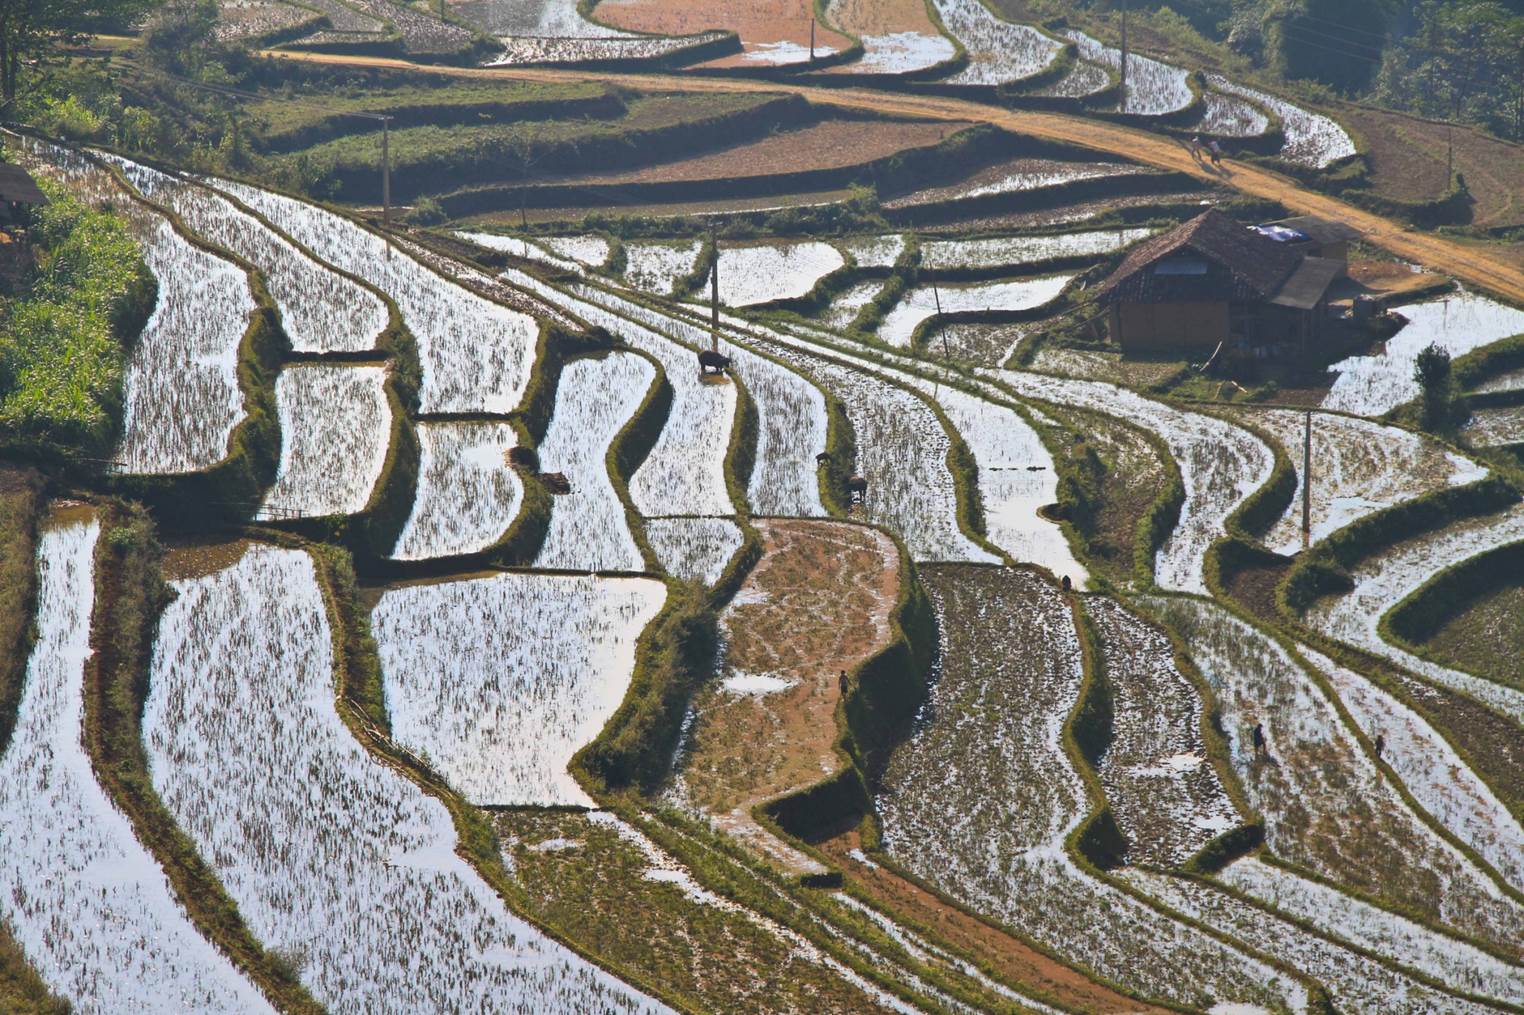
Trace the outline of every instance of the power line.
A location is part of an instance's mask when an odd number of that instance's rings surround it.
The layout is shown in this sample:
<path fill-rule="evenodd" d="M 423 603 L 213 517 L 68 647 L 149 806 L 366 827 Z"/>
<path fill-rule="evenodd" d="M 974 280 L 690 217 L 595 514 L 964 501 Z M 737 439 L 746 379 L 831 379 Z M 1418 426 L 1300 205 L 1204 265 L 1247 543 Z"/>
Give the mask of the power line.
<path fill-rule="evenodd" d="M 1315 16 L 1307 13 L 1301 12 L 1286 18 L 1290 22 L 1313 21 L 1345 31 L 1364 35 L 1383 40 L 1389 37 L 1389 32 L 1376 32 L 1350 25 Z"/>

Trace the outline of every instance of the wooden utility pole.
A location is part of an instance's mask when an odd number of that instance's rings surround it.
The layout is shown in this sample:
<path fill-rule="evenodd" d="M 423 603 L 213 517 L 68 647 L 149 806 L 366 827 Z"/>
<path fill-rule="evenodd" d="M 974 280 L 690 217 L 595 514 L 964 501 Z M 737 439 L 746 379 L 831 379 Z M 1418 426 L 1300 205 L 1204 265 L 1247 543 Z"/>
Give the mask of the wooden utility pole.
<path fill-rule="evenodd" d="M 816 45 L 815 46 L 816 30 L 816 18 L 812 14 L 810 25 L 810 53 L 809 58 L 811 62 L 814 62 Z"/>
<path fill-rule="evenodd" d="M 1311 455 L 1312 413 L 1309 409 L 1305 414 L 1304 447 L 1302 479 L 1302 529 L 1305 548 L 1310 545 L 1310 496 L 1312 484 Z"/>
<path fill-rule="evenodd" d="M 1127 95 L 1127 77 L 1129 53 L 1127 27 L 1127 18 L 1128 12 L 1126 0 L 1123 0 L 1121 11 L 1120 77 L 1120 88 L 1121 106 L 1125 107 Z"/>
<path fill-rule="evenodd" d="M 389 230 L 391 226 L 390 160 L 389 159 L 389 132 L 390 116 L 382 116 L 383 129 L 382 150 L 382 185 L 383 207 L 383 220 L 385 227 Z"/>
<path fill-rule="evenodd" d="M 710 237 L 710 242 L 713 253 L 713 262 L 711 274 L 711 350 L 718 353 L 719 327 L 719 287 L 718 283 L 719 261 L 719 251 L 714 232 L 711 228 Z"/>

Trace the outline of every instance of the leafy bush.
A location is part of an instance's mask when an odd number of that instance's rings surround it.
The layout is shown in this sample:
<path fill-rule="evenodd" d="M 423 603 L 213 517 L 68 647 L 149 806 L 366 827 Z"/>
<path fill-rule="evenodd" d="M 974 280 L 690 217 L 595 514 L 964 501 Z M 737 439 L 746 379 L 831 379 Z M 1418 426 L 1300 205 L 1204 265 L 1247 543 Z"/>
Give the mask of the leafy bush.
<path fill-rule="evenodd" d="M 153 303 L 157 287 L 123 221 L 114 214 L 88 209 L 61 190 L 44 184 L 52 201 L 37 214 L 33 234 L 40 268 L 27 293 L 11 305 L 0 304 L 0 433 L 38 438 L 62 444 L 100 449 L 112 439 L 119 418 L 125 345 L 137 332 Z"/>

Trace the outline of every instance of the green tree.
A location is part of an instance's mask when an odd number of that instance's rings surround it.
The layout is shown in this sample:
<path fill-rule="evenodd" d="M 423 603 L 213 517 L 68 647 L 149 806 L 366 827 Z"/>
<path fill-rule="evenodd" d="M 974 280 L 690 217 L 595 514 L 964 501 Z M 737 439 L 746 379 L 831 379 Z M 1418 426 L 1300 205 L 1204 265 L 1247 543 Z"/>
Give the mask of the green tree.
<path fill-rule="evenodd" d="M 1450 420 L 1452 413 L 1452 363 L 1450 353 L 1436 343 L 1432 343 L 1418 354 L 1414 367 L 1413 376 L 1422 391 L 1423 415 L 1423 424 L 1426 429 L 1432 430 L 1441 428 Z"/>
<path fill-rule="evenodd" d="M 104 25 L 125 24 L 150 9 L 155 0 L 0 0 L 0 106 L 9 111 L 17 98 L 23 69 L 51 55 L 61 45 L 77 40 Z"/>

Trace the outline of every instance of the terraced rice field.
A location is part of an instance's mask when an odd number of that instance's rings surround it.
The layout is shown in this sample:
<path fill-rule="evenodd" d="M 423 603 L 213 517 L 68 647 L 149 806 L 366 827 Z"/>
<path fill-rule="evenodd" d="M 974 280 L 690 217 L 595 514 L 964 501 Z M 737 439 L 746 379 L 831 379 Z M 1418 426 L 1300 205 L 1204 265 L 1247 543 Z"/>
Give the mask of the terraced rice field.
<path fill-rule="evenodd" d="M 1420 913 L 1432 921 L 1516 954 L 1517 930 L 1524 918 L 1524 906 L 1503 894 L 1488 874 L 1424 823 L 1380 771 L 1303 664 L 1277 643 L 1219 607 L 1196 599 L 1153 600 L 1153 605 L 1180 633 L 1221 705 L 1221 724 L 1229 740 L 1232 764 L 1255 810 L 1264 816 L 1266 843 L 1275 855 L 1395 908 Z M 1251 730 L 1262 728 L 1266 750 L 1253 748 Z M 1335 837 L 1325 831 L 1336 826 L 1348 831 Z"/>
<path fill-rule="evenodd" d="M 566 475 L 572 491 L 554 500 L 549 530 L 535 563 L 537 567 L 576 570 L 644 571 L 644 559 L 630 532 L 624 506 L 611 482 L 606 455 L 613 440 L 638 409 L 657 373 L 648 360 L 626 353 L 613 353 L 605 358 L 576 360 L 563 369 L 554 413 L 539 451 L 541 470 Z"/>
<path fill-rule="evenodd" d="M 1168 636 L 1107 597 L 1086 598 L 1084 608 L 1098 629 L 1108 686 L 1113 696 L 1113 737 L 1098 772 L 1128 845 L 1127 858 L 1131 864 L 1163 868 L 1178 868 L 1215 838 L 1242 822 L 1204 746 L 1201 700 L 1195 687 L 1179 668 Z"/>
<path fill-rule="evenodd" d="M 225 198 L 200 185 L 103 152 L 101 158 L 121 168 L 131 184 L 147 198 L 167 207 L 200 237 L 222 247 L 255 265 L 280 310 L 282 327 L 296 352 L 320 353 L 374 350 L 378 336 L 388 325 L 388 310 L 380 298 L 364 287 L 318 263 Z"/>
<path fill-rule="evenodd" d="M 925 286 L 909 290 L 884 318 L 878 329 L 879 338 L 892 346 L 909 349 L 914 343 L 915 336 L 924 323 L 945 315 L 1005 313 L 1034 310 L 1056 299 L 1073 279 L 1073 275 L 1058 275 L 1040 279 L 941 286 Z"/>
<path fill-rule="evenodd" d="M 1375 417 L 1419 395 L 1419 387 L 1412 374 L 1419 351 L 1435 343 L 1455 357 L 1524 331 L 1524 312 L 1472 293 L 1462 292 L 1444 298 L 1392 308 L 1409 321 L 1375 356 L 1353 356 L 1328 367 L 1333 383 L 1321 406 L 1325 408 Z"/>
<path fill-rule="evenodd" d="M 707 62 L 706 67 L 767 67 L 806 63 L 845 51 L 851 44 L 851 40 L 821 24 L 814 27 L 812 44 L 813 7 L 804 0 L 761 0 L 741 5 L 702 0 L 691 3 L 673 3 L 668 0 L 603 0 L 598 7 L 598 19 L 606 24 L 633 31 L 679 36 L 707 30 L 729 31 L 738 34 L 743 52 Z"/>
<path fill-rule="evenodd" d="M 1061 41 L 1030 26 L 1011 23 L 997 17 L 979 0 L 934 0 L 935 9 L 942 23 L 968 54 L 968 63 L 961 71 L 945 79 L 947 84 L 990 87 L 1018 82 L 1038 75 L 1055 62 L 1062 50 Z"/>
<path fill-rule="evenodd" d="M 645 525 L 646 534 L 658 561 L 666 573 L 681 580 L 713 585 L 721 576 L 743 542 L 743 535 L 738 525 L 730 518 L 678 517 L 647 519 Z"/>
<path fill-rule="evenodd" d="M 283 370 L 276 381 L 276 401 L 283 438 L 277 475 L 256 516 L 262 519 L 306 518 L 357 514 L 365 509 L 385 466 L 392 426 L 392 411 L 385 392 L 386 370 L 380 367 L 298 363 Z"/>
<path fill-rule="evenodd" d="M 476 553 L 488 549 L 502 538 L 518 514 L 523 495 L 523 482 L 507 464 L 507 453 L 518 445 L 518 436 L 510 424 L 495 422 L 426 422 L 418 425 L 420 460 L 417 489 L 410 514 L 391 554 L 395 559 L 411 561 Z"/>
<path fill-rule="evenodd" d="M 504 50 L 486 63 L 490 66 L 570 63 L 654 59 L 675 54 L 694 46 L 718 41 L 724 37 L 718 32 L 699 33 L 688 38 L 672 38 L 622 31 L 585 18 L 575 0 L 467 0 L 455 4 L 453 13 L 472 26 L 497 38 Z"/>
<path fill-rule="evenodd" d="M 702 248 L 702 241 L 657 242 L 630 242 L 626 244 L 626 267 L 623 275 L 624 281 L 635 289 L 661 296 L 671 295 L 677 282 L 694 271 Z"/>
<path fill-rule="evenodd" d="M 82 715 L 94 593 L 93 556 L 101 525 L 94 517 L 74 512 L 43 532 L 38 551 L 38 630 L 18 708 L 18 721 L 0 765 L 0 814 L 7 828 L 5 862 L 0 865 L 0 916 L 50 988 L 81 1010 L 153 1010 L 165 1004 L 208 1012 L 274 1012 L 260 994 L 194 927 L 154 859 L 138 841 L 129 821 L 96 782 L 82 742 Z"/>
<path fill-rule="evenodd" d="M 1382 616 L 1442 568 L 1498 547 L 1524 539 L 1524 508 L 1516 507 L 1463 522 L 1396 545 L 1354 566 L 1351 571 L 1354 587 L 1348 594 L 1319 602 L 1307 613 L 1307 622 L 1317 630 L 1391 660 L 1401 666 L 1476 699 L 1519 722 L 1524 722 L 1524 692 L 1424 659 L 1388 642 L 1378 629 Z"/>
<path fill-rule="evenodd" d="M 1312 413 L 1312 448 L 1313 474 L 1310 498 L 1310 542 L 1317 542 L 1337 530 L 1372 513 L 1448 486 L 1464 485 L 1484 478 L 1486 469 L 1417 434 L 1395 427 L 1332 413 Z M 1303 455 L 1305 450 L 1307 414 L 1292 410 L 1241 411 L 1236 418 L 1268 432 L 1285 451 L 1297 470 L 1297 489 L 1289 505 L 1264 538 L 1266 545 L 1277 553 L 1291 555 L 1302 548 Z"/>
<path fill-rule="evenodd" d="M 422 367 L 420 412 L 508 412 L 516 408 L 529 381 L 540 325 L 531 315 L 488 301 L 436 274 L 411 257 L 396 250 L 386 240 L 342 216 L 288 197 L 230 181 L 216 180 L 213 185 L 237 198 L 330 265 L 352 273 L 391 297 L 399 307 L 403 320 L 416 339 Z"/>
<path fill-rule="evenodd" d="M 1152 234 L 1154 230 L 1147 228 L 1118 229 L 1031 236 L 998 237 L 974 240 L 938 240 L 922 244 L 921 268 L 931 271 L 958 271 L 1023 268 L 1071 258 L 1092 258 L 1118 251 Z"/>
<path fill-rule="evenodd" d="M 1236 84 L 1221 75 L 1207 75 L 1212 89 L 1243 99 L 1272 113 L 1280 119 L 1286 140 L 1277 156 L 1284 161 L 1309 168 L 1323 168 L 1339 160 L 1357 154 L 1356 146 L 1344 128 L 1328 117 L 1308 110 L 1260 90 Z"/>
<path fill-rule="evenodd" d="M 457 835 L 446 807 L 364 749 L 338 714 L 331 626 L 311 560 L 301 551 L 253 545 L 232 566 L 176 583 L 178 597 L 161 618 L 143 724 L 154 787 L 233 898 L 250 929 L 268 949 L 300 957 L 301 980 L 318 1000 L 333 1008 L 400 1013 L 523 1006 L 537 1011 L 666 1011 L 509 912 L 502 900 L 455 850 Z"/>
<path fill-rule="evenodd" d="M 861 58 L 848 64 L 830 69 L 829 73 L 860 74 L 904 74 L 928 70 L 954 58 L 956 51 L 952 43 L 942 35 L 930 18 L 924 0 L 831 0 L 824 10 L 828 23 L 860 39 L 864 49 Z"/>
<path fill-rule="evenodd" d="M 1158 434 L 1168 446 L 1181 475 L 1186 494 L 1175 526 L 1158 550 L 1154 563 L 1155 581 L 1164 589 L 1207 594 L 1202 568 L 1208 548 L 1223 533 L 1226 520 L 1251 493 L 1270 479 L 1274 464 L 1273 452 L 1251 433 L 1215 417 L 1174 408 L 1113 385 L 1005 370 L 982 370 L 982 375 L 998 380 L 1022 396 L 1079 405 L 1111 416 L 1120 414 Z"/>
<path fill-rule="evenodd" d="M 635 664 L 635 642 L 665 601 L 665 587 L 653 579 L 503 573 L 489 578 L 407 586 L 384 593 L 372 616 L 394 739 L 423 759 L 471 802 L 490 805 L 591 806 L 592 802 L 566 769 L 573 753 L 600 731 L 623 697 Z"/>
<path fill-rule="evenodd" d="M 930 701 L 914 734 L 891 756 L 876 803 L 883 826 L 883 851 L 894 861 L 969 907 L 1082 962 L 1114 982 L 1161 998 L 1243 1005 L 1305 1004 L 1305 988 L 1266 964 L 1156 910 L 1075 864 L 1063 842 L 1089 809 L 1084 787 L 1062 743 L 1062 726 L 1078 697 L 1082 677 L 1079 641 L 1063 597 L 1042 579 L 1021 570 L 922 566 L 939 618 L 943 648 Z"/>
<path fill-rule="evenodd" d="M 726 306 L 739 308 L 803 297 L 808 294 L 821 279 L 844 266 L 845 262 L 840 252 L 828 244 L 816 241 L 787 244 L 770 244 L 720 248 L 717 259 L 719 300 Z M 707 283 L 702 290 L 707 293 L 710 287 Z"/>
<path fill-rule="evenodd" d="M 925 189 L 884 202 L 884 207 L 893 210 L 936 204 L 1026 193 L 1077 182 L 1133 175 L 1143 172 L 1141 167 L 1119 162 L 1080 162 L 1041 158 L 1024 158 L 999 163 L 982 169 L 954 183 Z"/>
<path fill-rule="evenodd" d="M 1115 108 L 1116 112 L 1133 116 L 1160 116 L 1183 111 L 1195 103 L 1195 95 L 1189 84 L 1188 71 L 1130 52 L 1127 59 L 1126 78 L 1120 102 Z M 1082 31 L 1072 30 L 1064 35 L 1077 46 L 1083 59 L 1109 68 L 1120 75 L 1122 64 L 1122 51 L 1102 44 Z"/>
<path fill-rule="evenodd" d="M 889 617 L 902 580 L 899 552 L 891 538 L 871 528 L 834 522 L 770 519 L 757 521 L 765 555 L 720 618 L 724 649 L 716 679 L 696 696 L 667 795 L 675 802 L 710 817 L 724 833 L 751 842 L 794 867 L 790 853 L 756 822 L 751 812 L 757 804 L 816 783 L 843 765 L 835 750 L 835 713 L 840 699 L 839 674 L 849 671 L 890 641 Z"/>

